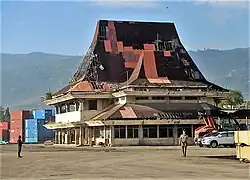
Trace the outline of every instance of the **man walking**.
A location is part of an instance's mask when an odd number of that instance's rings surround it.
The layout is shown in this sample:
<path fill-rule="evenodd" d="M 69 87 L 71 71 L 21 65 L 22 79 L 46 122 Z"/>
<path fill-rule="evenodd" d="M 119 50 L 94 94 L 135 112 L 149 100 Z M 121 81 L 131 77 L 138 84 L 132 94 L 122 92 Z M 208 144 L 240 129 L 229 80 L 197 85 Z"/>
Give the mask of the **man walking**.
<path fill-rule="evenodd" d="M 21 139 L 21 136 L 19 136 L 18 139 L 17 144 L 18 142 L 18 157 L 21 158 L 22 157 L 21 154 L 22 145 L 23 143 Z"/>
<path fill-rule="evenodd" d="M 187 137 L 186 133 L 184 129 L 183 132 L 180 137 L 179 142 L 179 143 L 182 148 L 182 152 L 184 157 L 186 157 L 187 146 L 188 136 Z"/>

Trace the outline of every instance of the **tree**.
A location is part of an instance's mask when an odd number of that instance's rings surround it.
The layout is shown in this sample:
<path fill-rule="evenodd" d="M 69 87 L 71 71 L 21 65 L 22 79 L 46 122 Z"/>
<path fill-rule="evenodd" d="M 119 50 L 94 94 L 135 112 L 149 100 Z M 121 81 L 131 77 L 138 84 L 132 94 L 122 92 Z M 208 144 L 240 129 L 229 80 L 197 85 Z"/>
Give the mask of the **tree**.
<path fill-rule="evenodd" d="M 45 94 L 45 100 L 49 100 L 52 99 L 52 93 L 48 92 Z"/>
<path fill-rule="evenodd" d="M 228 105 L 232 107 L 230 108 L 238 107 L 244 103 L 244 99 L 242 93 L 240 91 L 236 90 L 230 90 L 230 94 L 228 99 L 224 101 L 223 101 L 219 104 L 222 106 Z"/>
<path fill-rule="evenodd" d="M 235 107 L 240 105 L 243 104 L 244 100 L 243 96 L 241 92 L 237 90 L 231 90 L 230 93 L 230 97 L 228 101 L 230 105 L 235 106 Z"/>
<path fill-rule="evenodd" d="M 5 111 L 4 118 L 5 121 L 10 122 L 10 114 L 9 107 L 7 107 Z"/>
<path fill-rule="evenodd" d="M 5 111 L 3 107 L 1 105 L 0 108 L 0 121 L 3 122 L 5 118 L 4 115 L 4 111 Z"/>

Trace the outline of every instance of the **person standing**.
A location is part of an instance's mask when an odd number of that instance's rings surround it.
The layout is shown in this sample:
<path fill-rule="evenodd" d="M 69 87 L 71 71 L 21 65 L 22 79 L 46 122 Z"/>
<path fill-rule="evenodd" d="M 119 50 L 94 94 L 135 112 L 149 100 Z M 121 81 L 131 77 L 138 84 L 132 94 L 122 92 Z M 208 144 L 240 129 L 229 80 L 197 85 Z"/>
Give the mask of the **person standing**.
<path fill-rule="evenodd" d="M 187 137 L 186 133 L 184 129 L 183 132 L 180 137 L 179 142 L 179 143 L 182 148 L 182 152 L 184 157 L 186 157 L 187 147 L 188 135 Z"/>
<path fill-rule="evenodd" d="M 17 144 L 18 142 L 18 157 L 21 158 L 22 157 L 21 154 L 22 145 L 23 143 L 21 139 L 21 136 L 19 136 L 18 139 Z"/>

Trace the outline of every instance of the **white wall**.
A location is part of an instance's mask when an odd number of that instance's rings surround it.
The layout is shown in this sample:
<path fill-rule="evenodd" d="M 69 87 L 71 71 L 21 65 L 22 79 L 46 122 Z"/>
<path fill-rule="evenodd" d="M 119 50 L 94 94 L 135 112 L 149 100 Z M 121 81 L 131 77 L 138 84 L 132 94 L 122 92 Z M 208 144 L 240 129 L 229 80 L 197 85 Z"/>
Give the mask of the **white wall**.
<path fill-rule="evenodd" d="M 73 122 L 77 122 L 81 120 L 81 112 L 79 111 L 75 111 L 73 112 L 69 112 L 60 114 L 56 114 L 55 116 L 55 120 L 58 124 L 58 122 L 65 123 Z"/>

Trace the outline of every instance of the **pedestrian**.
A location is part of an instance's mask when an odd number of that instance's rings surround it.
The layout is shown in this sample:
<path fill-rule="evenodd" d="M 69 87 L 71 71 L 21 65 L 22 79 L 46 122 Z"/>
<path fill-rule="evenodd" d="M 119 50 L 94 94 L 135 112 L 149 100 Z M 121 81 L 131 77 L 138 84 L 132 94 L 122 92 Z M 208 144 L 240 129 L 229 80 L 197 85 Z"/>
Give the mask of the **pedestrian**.
<path fill-rule="evenodd" d="M 179 143 L 182 148 L 182 152 L 184 157 L 186 157 L 187 148 L 188 134 L 187 136 L 185 130 L 183 130 L 183 132 L 180 137 L 179 142 Z"/>
<path fill-rule="evenodd" d="M 17 144 L 18 142 L 18 157 L 21 158 L 22 157 L 21 154 L 22 145 L 23 143 L 21 139 L 21 136 L 19 136 L 18 139 Z"/>

